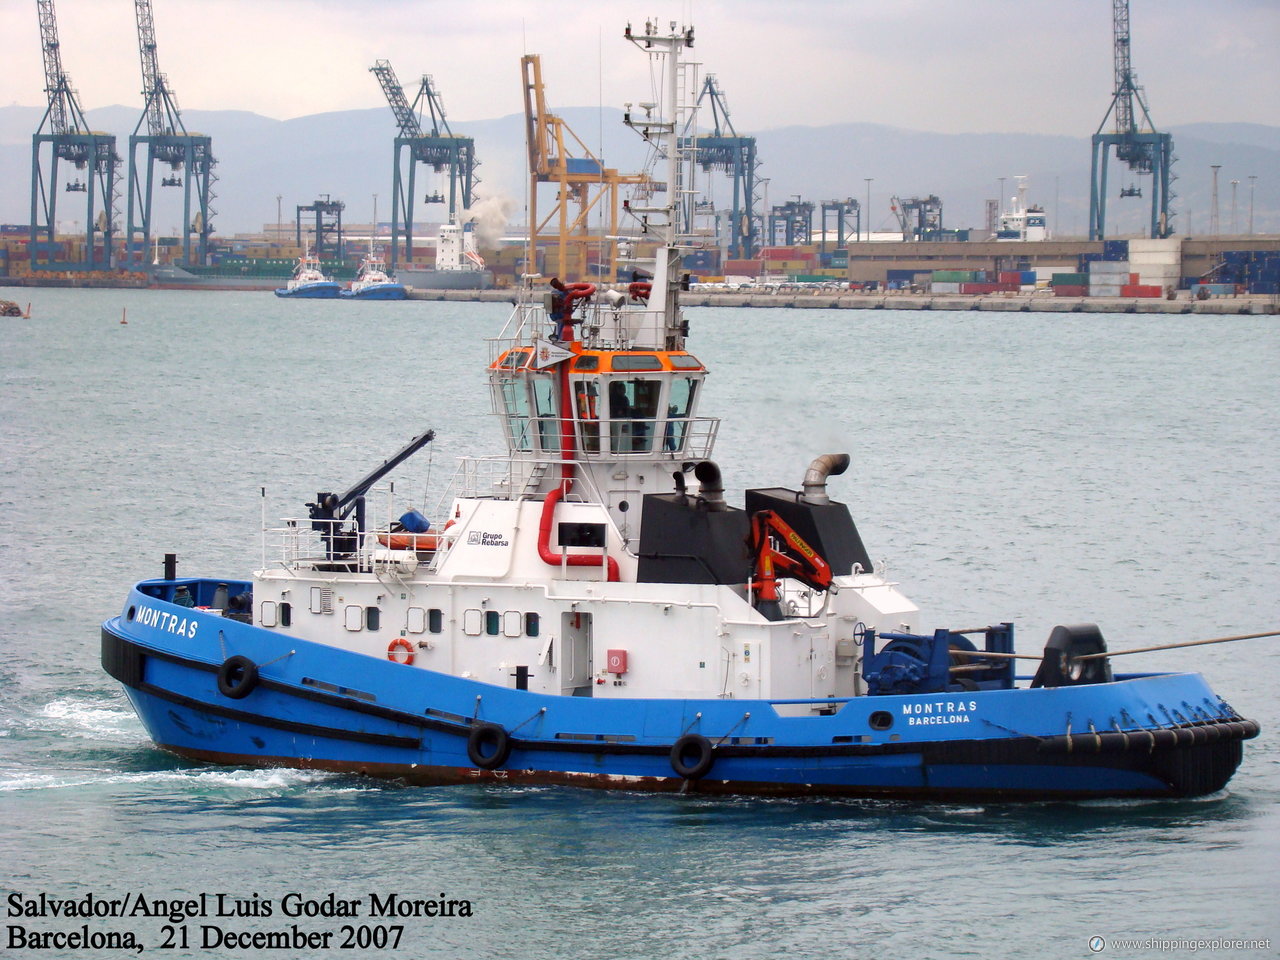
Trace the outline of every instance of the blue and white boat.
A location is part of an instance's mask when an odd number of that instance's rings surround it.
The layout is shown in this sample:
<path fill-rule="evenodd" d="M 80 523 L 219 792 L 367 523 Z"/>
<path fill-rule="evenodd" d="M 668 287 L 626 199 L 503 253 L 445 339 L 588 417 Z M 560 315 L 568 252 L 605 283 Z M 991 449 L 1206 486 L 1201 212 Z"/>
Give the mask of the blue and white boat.
<path fill-rule="evenodd" d="M 327 299 L 337 298 L 341 289 L 341 285 L 324 274 L 320 260 L 309 254 L 298 259 L 293 275 L 284 288 L 276 288 L 274 292 L 277 297 L 288 298 Z"/>
<path fill-rule="evenodd" d="M 487 381 L 508 448 L 502 457 L 464 459 L 432 525 L 420 512 L 393 505 L 375 512 L 373 489 L 434 437 L 428 430 L 342 493 L 324 492 L 278 530 L 279 556 L 245 578 L 182 578 L 170 562 L 163 577 L 138 583 L 102 630 L 102 665 L 121 683 L 156 745 L 183 757 L 215 763 L 346 771 L 431 785 L 499 781 L 656 791 L 1002 800 L 1109 797 L 1187 797 L 1220 791 L 1242 760 L 1243 742 L 1259 732 L 1194 673 L 1117 674 L 1097 626 L 1062 626 L 1052 631 L 1033 678 L 1015 676 L 1014 626 L 1006 622 L 975 629 L 926 629 L 919 610 L 870 558 L 848 509 L 827 488 L 850 464 L 847 455 L 817 455 L 795 488 L 749 488 L 742 505 L 730 505 L 711 455 L 719 421 L 698 414 L 707 367 L 689 347 L 680 305 L 682 240 L 676 219 L 691 138 L 676 136 L 686 117 L 626 119 L 662 151 L 655 177 L 670 186 L 667 205 L 632 209 L 665 243 L 626 289 L 533 280 L 490 352 Z M 668 104 L 676 104 L 681 55 L 693 32 L 649 29 L 628 39 L 664 63 Z"/>
<path fill-rule="evenodd" d="M 357 275 L 348 288 L 340 291 L 340 296 L 344 298 L 366 300 L 403 300 L 408 298 L 408 287 L 387 274 L 385 270 L 385 261 L 374 255 L 370 255 L 362 263 Z"/>

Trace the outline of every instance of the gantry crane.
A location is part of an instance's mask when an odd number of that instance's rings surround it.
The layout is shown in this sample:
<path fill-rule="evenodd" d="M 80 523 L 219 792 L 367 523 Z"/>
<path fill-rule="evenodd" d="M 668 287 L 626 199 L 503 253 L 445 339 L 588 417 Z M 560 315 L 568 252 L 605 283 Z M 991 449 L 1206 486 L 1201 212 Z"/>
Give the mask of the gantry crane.
<path fill-rule="evenodd" d="M 1105 240 L 1107 170 L 1111 147 L 1115 147 L 1116 158 L 1137 175 L 1152 174 L 1150 229 L 1150 238 L 1165 238 L 1172 234 L 1170 209 L 1173 155 L 1172 134 L 1157 132 L 1151 120 L 1142 89 L 1137 83 L 1130 62 L 1130 24 L 1128 0 L 1113 0 L 1113 34 L 1115 89 L 1111 103 L 1097 131 L 1093 136 L 1089 235 L 1092 240 Z M 1141 190 L 1132 185 L 1121 190 L 1121 197 L 1141 196 Z M 1114 113 L 1115 120 L 1114 131 L 1104 133 L 1103 128 Z M 1141 113 L 1141 126 L 1134 110 L 1135 100 Z"/>
<path fill-rule="evenodd" d="M 732 182 L 732 196 L 726 240 L 729 258 L 750 259 L 758 246 L 756 209 L 761 200 L 758 194 L 759 181 L 756 175 L 758 164 L 755 138 L 739 136 L 733 128 L 727 103 L 714 75 L 708 74 L 705 78 L 695 106 L 700 109 L 705 101 L 710 107 L 713 124 L 711 134 L 695 135 L 697 164 L 705 171 L 715 170 L 727 174 Z"/>
<path fill-rule="evenodd" d="M 814 204 L 797 197 L 784 204 L 772 207 L 768 225 L 768 235 L 770 246 L 790 246 L 809 243 L 811 239 Z"/>
<path fill-rule="evenodd" d="M 937 239 L 943 228 L 942 214 L 943 210 L 941 200 L 935 195 L 921 198 L 915 197 L 904 200 L 896 196 L 891 198 L 891 209 L 899 221 L 903 241 L 915 241 Z"/>
<path fill-rule="evenodd" d="M 342 215 L 345 205 L 342 201 L 334 200 L 327 194 L 308 205 L 297 205 L 295 214 L 296 244 L 299 248 L 303 248 L 303 214 L 314 214 L 315 223 L 314 230 L 311 235 L 315 243 L 307 245 L 308 251 L 318 259 L 344 260 L 346 251 L 343 238 Z"/>
<path fill-rule="evenodd" d="M 448 170 L 448 197 L 436 192 L 425 197 L 423 201 L 447 203 L 447 221 L 453 222 L 473 201 L 476 162 L 473 138 L 454 135 L 449 127 L 441 99 L 430 76 L 424 74 L 413 103 L 409 102 L 388 60 L 378 60 L 370 70 L 378 79 L 399 127 L 399 134 L 395 139 L 395 159 L 393 177 L 392 240 L 389 264 L 394 272 L 402 235 L 406 261 L 412 259 L 413 212 L 415 197 L 416 164 L 429 164 L 437 174 Z M 430 118 L 430 131 L 424 129 L 422 121 Z"/>
<path fill-rule="evenodd" d="M 161 171 L 158 187 L 182 187 L 182 264 L 206 264 L 214 212 L 212 208 L 215 159 L 212 154 L 211 137 L 186 131 L 174 94 L 169 87 L 167 77 L 159 71 L 153 14 L 150 0 L 134 0 L 145 103 L 144 112 L 129 140 L 129 158 L 126 251 L 131 262 L 143 263 L 152 242 L 157 165 L 164 164 L 170 169 L 168 177 Z M 146 151 L 139 161 L 140 147 Z"/>
<path fill-rule="evenodd" d="M 651 183 L 645 174 L 619 174 L 616 169 L 606 168 L 559 116 L 547 112 L 539 55 L 526 55 L 521 59 L 530 178 L 529 215 L 531 255 L 536 253 L 543 232 L 553 220 L 557 222 L 555 256 L 546 269 L 557 276 L 584 275 L 588 267 L 587 247 L 594 242 L 602 248 L 601 272 L 612 280 L 617 271 L 617 242 L 619 214 L 619 189 L 623 184 L 638 185 L 643 192 Z M 557 198 L 551 211 L 540 221 L 538 198 L 540 184 L 554 184 Z M 594 239 L 589 233 L 589 217 L 599 206 L 608 220 Z"/>
<path fill-rule="evenodd" d="M 851 197 L 843 200 L 824 201 L 821 205 L 821 227 L 820 250 L 824 255 L 827 251 L 827 242 L 829 217 L 834 218 L 835 228 L 837 237 L 835 250 L 847 250 L 848 239 L 851 234 L 856 237 L 861 236 L 861 216 L 860 203 Z M 849 221 L 850 216 L 854 217 L 852 226 Z"/>
<path fill-rule="evenodd" d="M 77 95 L 62 67 L 53 0 L 37 0 L 48 106 L 32 142 L 32 175 L 29 253 L 31 270 L 92 270 L 112 268 L 112 237 L 115 227 L 116 173 L 119 161 L 114 135 L 90 131 Z M 56 216 L 60 186 L 61 192 L 84 193 L 84 256 L 72 257 L 57 243 Z M 84 174 L 84 180 L 59 174 L 59 161 L 67 161 Z M 101 237 L 101 250 L 96 242 Z"/>

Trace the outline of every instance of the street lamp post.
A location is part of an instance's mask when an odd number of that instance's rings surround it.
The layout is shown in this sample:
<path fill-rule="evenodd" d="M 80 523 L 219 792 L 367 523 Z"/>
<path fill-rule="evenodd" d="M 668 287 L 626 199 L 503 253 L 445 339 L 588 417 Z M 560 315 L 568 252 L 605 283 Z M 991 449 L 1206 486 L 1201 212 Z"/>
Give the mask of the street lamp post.
<path fill-rule="evenodd" d="M 868 177 L 864 179 L 867 185 L 866 222 L 866 237 L 869 242 L 871 238 L 871 184 L 875 178 Z"/>
<path fill-rule="evenodd" d="M 1254 189 L 1257 178 L 1257 175 L 1249 175 L 1249 205 L 1248 228 L 1248 234 L 1252 235 L 1254 231 Z"/>

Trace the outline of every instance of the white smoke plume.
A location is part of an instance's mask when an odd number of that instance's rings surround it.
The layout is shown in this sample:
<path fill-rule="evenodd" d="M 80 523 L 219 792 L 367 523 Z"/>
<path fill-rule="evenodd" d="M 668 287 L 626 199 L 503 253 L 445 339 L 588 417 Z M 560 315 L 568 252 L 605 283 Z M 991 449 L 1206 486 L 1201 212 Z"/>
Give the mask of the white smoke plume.
<path fill-rule="evenodd" d="M 510 215 L 516 206 L 515 201 L 503 195 L 486 193 L 482 186 L 476 189 L 477 198 L 473 205 L 462 212 L 462 222 L 473 221 L 476 225 L 475 231 L 477 246 L 486 249 L 495 249 L 505 234 Z"/>

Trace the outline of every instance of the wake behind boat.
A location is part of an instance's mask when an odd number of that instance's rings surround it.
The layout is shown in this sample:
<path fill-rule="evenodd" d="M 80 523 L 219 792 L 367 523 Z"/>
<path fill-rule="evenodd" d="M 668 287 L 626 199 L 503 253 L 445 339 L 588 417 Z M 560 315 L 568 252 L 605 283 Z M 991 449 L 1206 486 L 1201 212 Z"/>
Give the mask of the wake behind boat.
<path fill-rule="evenodd" d="M 323 272 L 320 260 L 308 254 L 298 260 L 294 274 L 284 288 L 275 288 L 275 296 L 284 298 L 329 299 L 339 296 L 340 284 L 327 277 Z"/>
<path fill-rule="evenodd" d="M 279 559 L 245 578 L 179 578 L 171 562 L 162 578 L 138 583 L 102 630 L 102 664 L 123 686 L 154 742 L 197 761 L 357 772 L 429 785 L 498 780 L 646 790 L 996 800 L 1201 795 L 1222 789 L 1242 761 L 1243 741 L 1259 732 L 1193 673 L 1114 674 L 1101 632 L 1093 624 L 1054 628 L 1033 679 L 1017 678 L 1013 624 L 926 630 L 919 610 L 871 560 L 848 509 L 828 488 L 851 464 L 843 453 L 815 456 L 794 488 L 748 488 L 743 505 L 729 504 L 712 452 L 720 421 L 699 413 L 707 367 L 691 349 L 681 308 L 679 203 L 693 157 L 684 114 L 626 120 L 659 150 L 665 206 L 631 208 L 664 243 L 625 289 L 532 280 L 490 353 L 487 382 L 508 449 L 501 457 L 465 459 L 432 522 L 406 504 L 373 518 L 374 487 L 434 438 L 427 430 L 343 492 L 323 492 L 278 530 Z M 630 33 L 625 37 L 665 67 L 665 104 L 678 108 L 680 57 L 693 31 Z"/>

